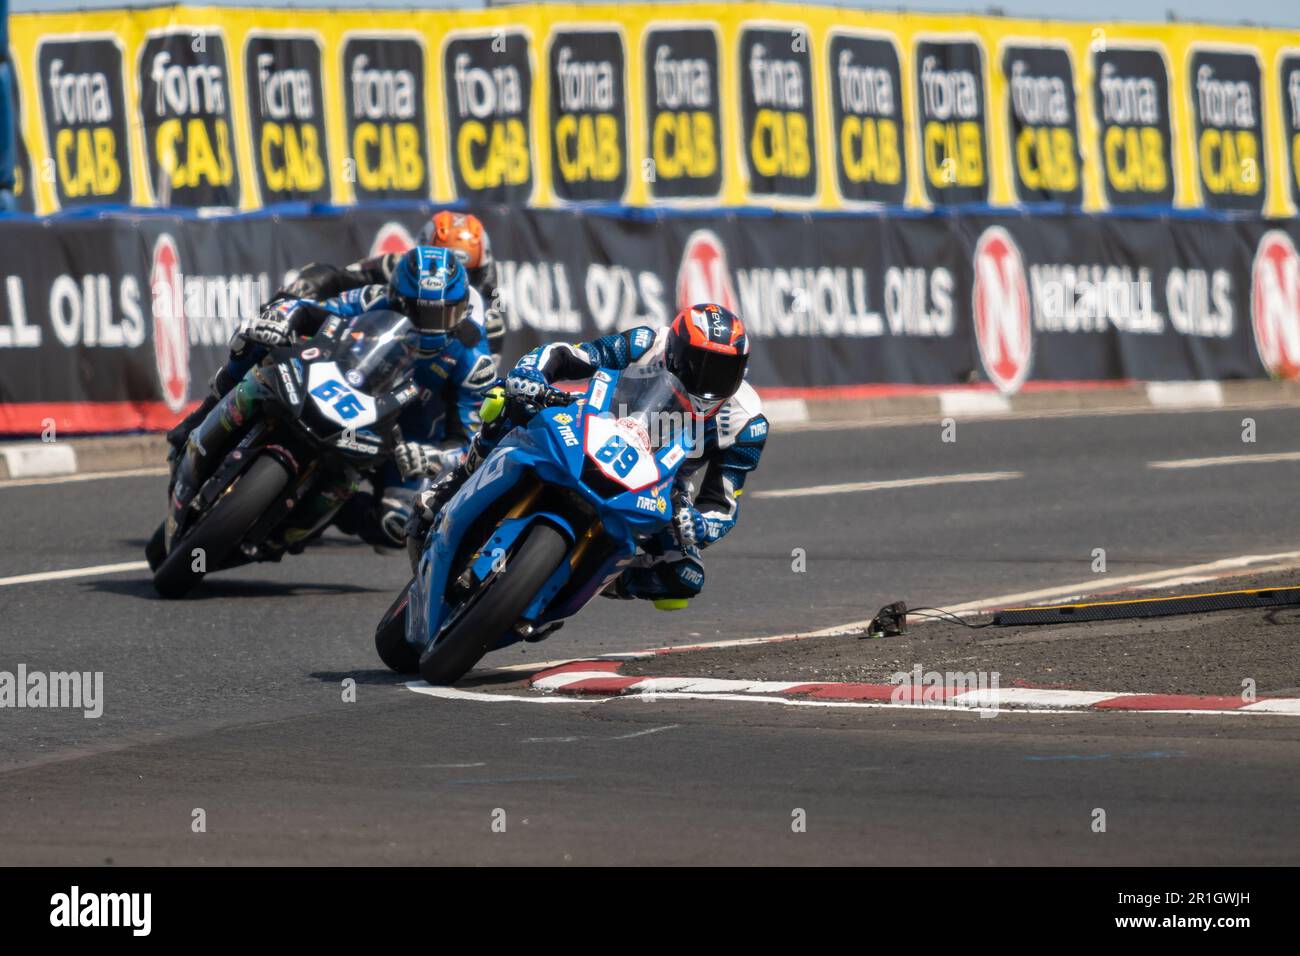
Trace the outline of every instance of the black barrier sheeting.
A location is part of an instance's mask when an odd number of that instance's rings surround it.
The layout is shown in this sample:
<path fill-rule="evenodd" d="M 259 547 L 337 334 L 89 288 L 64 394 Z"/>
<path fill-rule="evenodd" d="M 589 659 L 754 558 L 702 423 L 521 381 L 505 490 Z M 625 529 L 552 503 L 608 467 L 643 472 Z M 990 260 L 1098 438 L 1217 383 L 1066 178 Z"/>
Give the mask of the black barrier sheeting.
<path fill-rule="evenodd" d="M 1274 589 L 1244 590 L 1147 599 L 1008 609 L 995 612 L 990 623 L 994 626 L 1048 625 L 1206 613 L 1226 610 L 1292 606 L 1300 604 L 1300 586 Z"/>
<path fill-rule="evenodd" d="M 1293 220 L 995 215 L 860 216 L 711 213 L 662 216 L 481 208 L 499 262 L 501 294 L 509 316 L 507 359 L 545 340 L 577 340 L 643 323 L 662 324 L 688 301 L 717 300 L 743 314 L 755 344 L 750 380 L 758 387 L 796 389 L 871 385 L 946 386 L 985 382 L 1009 392 L 1033 382 L 1259 378 L 1300 372 L 1300 259 L 1295 252 L 1300 226 Z M 297 267 L 314 260 L 340 263 L 407 245 L 431 211 L 427 203 L 396 203 L 346 210 L 309 209 L 223 218 L 157 215 L 8 221 L 0 225 L 5 280 L 0 305 L 0 412 L 0 426 L 14 432 L 12 407 L 40 403 L 161 403 L 174 414 L 199 395 L 223 358 L 228 335 Z"/>

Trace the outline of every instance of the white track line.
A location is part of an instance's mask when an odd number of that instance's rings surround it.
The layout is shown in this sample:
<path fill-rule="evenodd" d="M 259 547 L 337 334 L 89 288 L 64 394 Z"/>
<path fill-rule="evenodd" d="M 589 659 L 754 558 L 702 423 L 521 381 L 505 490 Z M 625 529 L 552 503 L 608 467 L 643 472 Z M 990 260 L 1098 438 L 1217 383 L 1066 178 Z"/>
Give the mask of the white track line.
<path fill-rule="evenodd" d="M 89 472 L 70 475 L 4 480 L 0 480 L 0 490 L 12 488 L 49 485 L 76 482 L 165 475 L 170 474 L 166 467 L 148 467 L 110 472 Z"/>
<path fill-rule="evenodd" d="M 6 586 L 81 578 L 147 570 L 149 566 L 147 561 L 129 562 L 94 566 L 36 573 L 0 578 L 0 586 Z"/>
<path fill-rule="evenodd" d="M 463 690 L 452 687 L 430 685 L 422 681 L 410 681 L 404 685 L 407 689 L 416 693 L 436 698 L 459 700 L 471 700 L 481 702 L 575 703 L 601 703 L 612 698 L 584 697 L 564 697 L 552 695 L 511 695 Z"/>
<path fill-rule="evenodd" d="M 964 704 L 956 698 L 946 702 L 929 704 L 897 703 L 885 701 L 827 700 L 767 696 L 759 693 L 718 693 L 682 691 L 657 691 L 652 694 L 626 694 L 608 697 L 578 695 L 564 696 L 549 694 L 503 694 L 481 693 L 415 681 L 404 684 L 407 689 L 433 698 L 493 703 L 537 704 L 562 703 L 590 705 L 623 702 L 635 702 L 642 705 L 686 700 L 741 703 L 775 704 L 789 707 L 893 709 L 917 712 L 936 711 L 948 714 L 962 713 L 984 718 L 1006 715 L 1090 715 L 1111 720 L 1125 715 L 1145 718 L 1155 715 L 1217 716 L 1227 717 L 1240 716 L 1252 711 L 1288 716 L 1300 714 L 1300 708 L 1294 700 L 1272 702 L 1267 700 L 1233 710 L 1172 709 L 1166 710 L 1121 710 L 1101 711 L 1084 709 L 1098 697 L 1109 699 L 1127 695 L 1099 694 L 1083 691 L 1055 691 L 1060 696 L 1049 706 L 1002 707 L 995 705 L 993 697 L 981 698 L 977 692 L 961 696 L 968 699 Z M 1008 704 L 1016 703 L 1013 687 L 999 690 Z M 1021 692 L 1026 695 L 1036 693 L 1028 688 Z"/>
<path fill-rule="evenodd" d="M 783 498 L 826 495 L 954 484 L 990 482 L 1023 478 L 1023 473 L 1018 471 L 925 476 L 913 478 L 823 485 L 782 489 L 771 489 L 752 492 L 748 497 L 759 498 Z"/>
<path fill-rule="evenodd" d="M 1186 469 L 1241 464 L 1258 464 L 1300 461 L 1300 451 L 1295 452 L 1271 453 L 1171 460 L 1149 462 L 1148 467 L 1152 469 L 1170 470 L 1175 469 Z"/>

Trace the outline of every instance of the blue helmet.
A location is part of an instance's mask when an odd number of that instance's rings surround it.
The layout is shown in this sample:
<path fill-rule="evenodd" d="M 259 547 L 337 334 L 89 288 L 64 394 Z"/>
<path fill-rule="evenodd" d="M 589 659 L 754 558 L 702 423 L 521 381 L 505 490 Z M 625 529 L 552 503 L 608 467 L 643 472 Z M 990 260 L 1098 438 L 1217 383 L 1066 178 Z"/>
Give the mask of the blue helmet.
<path fill-rule="evenodd" d="M 391 276 L 390 283 L 391 296 L 410 319 L 421 337 L 421 347 L 426 350 L 433 343 L 425 340 L 447 335 L 462 320 L 469 308 L 469 281 L 465 270 L 452 250 L 427 246 L 416 246 L 403 254 Z"/>

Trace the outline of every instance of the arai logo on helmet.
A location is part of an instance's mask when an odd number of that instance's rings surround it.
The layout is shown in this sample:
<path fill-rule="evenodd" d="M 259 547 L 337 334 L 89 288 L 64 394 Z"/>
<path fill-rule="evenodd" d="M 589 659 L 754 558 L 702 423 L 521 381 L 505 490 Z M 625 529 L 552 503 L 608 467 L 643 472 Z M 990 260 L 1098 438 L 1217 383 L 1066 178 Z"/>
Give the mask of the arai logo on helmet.
<path fill-rule="evenodd" d="M 1262 363 L 1271 376 L 1287 379 L 1300 377 L 1300 257 L 1290 236 L 1282 230 L 1269 230 L 1261 239 L 1253 265 L 1251 297 L 1252 325 L 1257 350 Z"/>
<path fill-rule="evenodd" d="M 410 234 L 400 223 L 388 222 L 383 225 L 377 233 L 370 250 L 370 256 L 376 256 L 390 254 L 400 254 L 406 252 L 415 244 Z"/>
<path fill-rule="evenodd" d="M 444 269 L 439 269 L 436 273 L 428 274 L 421 276 L 419 280 L 419 287 L 425 291 L 440 291 L 446 286 L 446 277 Z"/>
<path fill-rule="evenodd" d="M 677 306 L 683 309 L 698 303 L 715 303 L 734 312 L 736 308 L 736 296 L 733 288 L 725 249 L 719 237 L 710 230 L 703 229 L 693 232 L 687 239 L 683 253 L 677 281 Z"/>
<path fill-rule="evenodd" d="M 993 225 L 983 232 L 976 244 L 974 255 L 974 278 L 972 300 L 976 338 L 982 365 L 986 374 L 1003 394 L 1012 394 L 1019 390 L 1029 372 L 1032 356 L 1032 335 L 1029 291 L 1023 259 L 1018 246 L 1006 229 Z"/>
<path fill-rule="evenodd" d="M 154 356 L 162 398 L 171 412 L 180 412 L 188 400 L 190 379 L 188 330 L 184 307 L 183 273 L 177 246 L 171 234 L 163 233 L 154 245 L 150 278 L 153 324 Z"/>

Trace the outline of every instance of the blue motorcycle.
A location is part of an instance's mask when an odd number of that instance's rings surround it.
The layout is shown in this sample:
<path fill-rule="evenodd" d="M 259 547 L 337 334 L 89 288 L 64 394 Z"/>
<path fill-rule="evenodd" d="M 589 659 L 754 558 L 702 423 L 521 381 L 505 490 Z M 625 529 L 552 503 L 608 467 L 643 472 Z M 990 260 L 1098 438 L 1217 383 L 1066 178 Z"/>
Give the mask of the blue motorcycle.
<path fill-rule="evenodd" d="M 596 371 L 581 397 L 552 390 L 536 405 L 523 408 L 528 418 L 504 437 L 437 516 L 421 551 L 416 574 L 380 622 L 375 645 L 385 664 L 398 673 L 418 673 L 431 684 L 449 684 L 460 678 L 488 652 L 522 640 L 539 641 L 576 614 L 632 561 L 642 540 L 663 530 L 673 519 L 675 476 L 700 439 L 684 386 L 665 368 Z"/>

